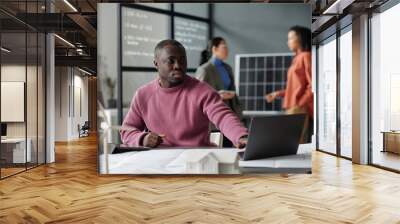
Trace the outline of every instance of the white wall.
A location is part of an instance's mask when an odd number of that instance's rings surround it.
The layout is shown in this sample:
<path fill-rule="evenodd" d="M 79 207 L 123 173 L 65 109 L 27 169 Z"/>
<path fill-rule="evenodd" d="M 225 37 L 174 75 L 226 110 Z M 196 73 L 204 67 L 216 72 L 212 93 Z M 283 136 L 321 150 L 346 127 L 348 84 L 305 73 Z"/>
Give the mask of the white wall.
<path fill-rule="evenodd" d="M 1 68 L 1 81 L 18 81 L 25 82 L 25 76 L 26 72 L 25 70 L 26 68 L 25 65 L 11 64 L 7 65 L 2 65 Z M 25 122 L 10 122 L 8 123 L 7 124 L 7 137 L 25 137 L 25 126 L 26 126 Z M 1 110 L 7 110 L 7 108 L 1 108 Z M 31 66 L 26 69 L 30 70 Z"/>
<path fill-rule="evenodd" d="M 45 133 L 44 127 L 45 125 L 44 108 L 45 90 L 43 89 L 44 85 L 44 74 L 41 66 L 36 66 L 14 63 L 1 65 L 1 82 L 24 82 L 26 86 L 26 98 L 23 103 L 24 104 L 19 112 L 24 113 L 26 112 L 26 120 L 19 122 L 6 122 L 7 126 L 7 137 L 11 138 L 15 137 L 19 138 L 27 136 L 31 144 L 30 146 L 32 154 L 33 161 L 36 162 L 36 158 L 38 158 L 40 163 L 44 163 L 45 155 L 44 157 L 45 141 L 44 137 Z M 1 107 L 2 112 L 13 113 L 12 108 L 8 107 Z M 24 90 L 20 90 L 20 94 L 24 94 Z M 8 96 L 2 94 L 2 98 Z M 36 157 L 37 153 L 39 157 Z"/>
<path fill-rule="evenodd" d="M 55 122 L 56 126 L 55 130 L 55 141 L 67 141 L 79 138 L 78 137 L 78 124 L 83 125 L 85 121 L 88 121 L 88 77 L 75 68 L 69 67 L 56 67 L 55 98 Z M 81 105 L 81 114 L 79 110 L 79 105 Z"/>
<path fill-rule="evenodd" d="M 26 71 L 29 74 L 36 74 L 36 67 L 30 66 L 25 67 L 25 65 L 13 64 L 7 64 L 1 66 L 1 81 L 6 81 L 15 82 L 13 81 L 22 82 L 26 82 Z M 7 122 L 7 137 L 25 137 L 25 130 L 26 122 Z M 29 104 L 36 95 L 36 89 L 34 89 L 34 92 L 30 93 L 28 90 L 27 94 L 28 100 Z M 35 124 L 36 122 L 36 114 L 32 114 L 28 113 L 27 116 L 29 122 L 33 121 L 35 117 Z M 6 110 L 9 108 L 1 108 L 1 110 Z M 33 126 L 30 122 L 29 129 Z M 31 105 L 36 107 L 36 105 Z M 31 116 L 34 115 L 34 117 Z"/>
<path fill-rule="evenodd" d="M 69 138 L 67 138 L 67 131 L 68 133 L 67 126 L 67 117 L 69 116 L 68 111 L 68 102 L 69 98 L 68 93 L 69 78 L 67 74 L 69 69 L 66 67 L 56 67 L 55 70 L 55 127 L 55 141 L 65 141 Z"/>
<path fill-rule="evenodd" d="M 82 72 L 77 74 L 77 70 L 75 68 L 74 75 L 74 84 L 73 82 L 74 89 L 72 99 L 74 99 L 74 103 L 70 105 L 74 105 L 72 116 L 72 121 L 71 126 L 72 128 L 70 134 L 71 138 L 77 138 L 79 134 L 77 128 L 78 124 L 82 126 L 86 120 L 87 122 L 88 120 L 88 104 L 89 106 L 88 99 L 88 77 L 86 76 L 81 76 Z M 81 112 L 79 111 L 79 107 L 81 107 Z M 79 94 L 78 92 L 79 90 L 80 92 Z M 80 97 L 79 96 L 80 93 Z"/>

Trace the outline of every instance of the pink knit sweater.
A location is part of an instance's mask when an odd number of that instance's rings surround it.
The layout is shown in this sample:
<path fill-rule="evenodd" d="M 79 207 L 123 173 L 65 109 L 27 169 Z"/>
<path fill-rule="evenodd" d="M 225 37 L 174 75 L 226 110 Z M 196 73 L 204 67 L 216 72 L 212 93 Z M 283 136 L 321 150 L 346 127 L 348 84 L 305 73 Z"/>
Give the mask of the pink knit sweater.
<path fill-rule="evenodd" d="M 150 131 L 159 134 L 165 134 L 161 147 L 174 147 L 185 146 L 189 147 L 208 146 L 212 145 L 209 140 L 209 122 L 213 122 L 220 131 L 236 145 L 240 137 L 247 135 L 247 130 L 242 124 L 239 119 L 222 100 L 217 92 L 207 84 L 189 76 L 185 75 L 183 83 L 177 86 L 170 88 L 162 88 L 159 84 L 159 80 L 157 79 L 146 85 L 138 89 L 132 100 L 129 111 L 123 122 L 123 128 L 129 128 L 132 130 L 121 130 L 121 136 L 122 142 L 129 145 L 138 146 L 145 134 Z"/>

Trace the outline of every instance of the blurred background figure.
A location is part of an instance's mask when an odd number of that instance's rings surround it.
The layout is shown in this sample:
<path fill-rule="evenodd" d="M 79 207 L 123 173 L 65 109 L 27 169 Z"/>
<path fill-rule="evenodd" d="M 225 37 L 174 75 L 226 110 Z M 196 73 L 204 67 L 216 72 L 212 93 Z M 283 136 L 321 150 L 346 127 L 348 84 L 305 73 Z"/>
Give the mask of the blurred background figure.
<path fill-rule="evenodd" d="M 209 51 L 206 49 L 201 52 L 199 67 L 200 66 L 207 62 L 210 58 Z"/>
<path fill-rule="evenodd" d="M 226 41 L 221 37 L 215 37 L 209 41 L 207 51 L 203 51 L 201 57 L 201 66 L 197 69 L 196 74 L 197 78 L 205 82 L 206 82 L 216 90 L 224 101 L 239 117 L 242 121 L 242 110 L 236 92 L 233 73 L 231 66 L 224 62 L 228 57 L 228 49 Z M 232 143 L 224 136 L 223 147 L 231 147 Z M 215 131 L 217 130 L 212 124 L 211 130 Z"/>
<path fill-rule="evenodd" d="M 269 93 L 265 96 L 266 101 L 270 103 L 278 97 L 284 97 L 283 104 L 283 109 L 285 109 L 288 114 L 294 114 L 303 113 L 307 115 L 301 139 L 301 143 L 307 143 L 311 142 L 311 138 L 313 131 L 313 95 L 312 91 L 311 58 L 311 31 L 307 28 L 299 26 L 290 27 L 288 34 L 288 47 L 295 55 L 288 71 L 287 78 L 286 89 L 276 91 Z"/>

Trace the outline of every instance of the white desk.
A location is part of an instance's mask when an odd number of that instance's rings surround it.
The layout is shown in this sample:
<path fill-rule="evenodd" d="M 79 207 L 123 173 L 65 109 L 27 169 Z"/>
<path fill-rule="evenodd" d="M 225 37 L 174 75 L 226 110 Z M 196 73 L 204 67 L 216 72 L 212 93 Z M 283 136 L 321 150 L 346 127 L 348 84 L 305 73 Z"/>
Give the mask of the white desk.
<path fill-rule="evenodd" d="M 195 149 L 159 149 L 137 152 L 129 152 L 118 154 L 108 154 L 108 162 L 102 153 L 99 157 L 100 174 L 232 174 L 255 173 L 311 173 L 311 150 L 306 146 L 301 146 L 297 155 L 270 158 L 261 160 L 245 161 L 239 161 L 237 154 L 237 149 L 233 148 Z M 108 163 L 108 173 L 106 169 L 106 161 Z"/>
<path fill-rule="evenodd" d="M 6 139 L 1 139 L 2 149 L 2 158 L 4 158 L 7 156 L 12 154 L 12 162 L 11 160 L 11 156 L 10 158 L 6 158 L 6 162 L 9 163 L 20 163 L 31 162 L 31 148 L 32 142 L 30 138 L 24 139 L 26 138 L 4 138 Z M 26 142 L 28 143 L 25 152 L 25 148 Z"/>
<path fill-rule="evenodd" d="M 263 159 L 257 160 L 243 161 L 239 161 L 239 166 L 243 173 L 311 173 L 311 153 L 301 153 L 296 155 L 282 156 Z"/>

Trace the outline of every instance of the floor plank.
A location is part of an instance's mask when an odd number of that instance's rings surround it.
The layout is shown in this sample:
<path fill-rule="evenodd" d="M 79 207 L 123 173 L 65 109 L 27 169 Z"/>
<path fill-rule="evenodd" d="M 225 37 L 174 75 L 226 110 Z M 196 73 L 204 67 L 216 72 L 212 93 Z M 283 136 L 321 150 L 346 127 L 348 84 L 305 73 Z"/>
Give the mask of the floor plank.
<path fill-rule="evenodd" d="M 189 177 L 169 176 L 98 176 L 97 171 L 96 140 L 93 136 L 69 143 L 56 143 L 56 163 L 42 166 L 0 181 L 0 223 L 400 223 L 400 175 L 369 166 L 354 165 L 349 161 L 318 152 L 313 152 L 313 173 L 309 175 L 290 175 L 286 178 L 279 175 L 214 176 L 210 177 L 193 176 Z"/>

